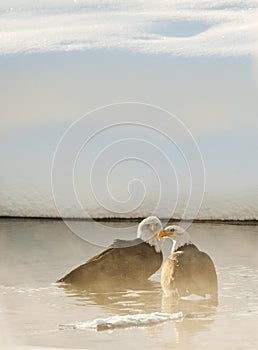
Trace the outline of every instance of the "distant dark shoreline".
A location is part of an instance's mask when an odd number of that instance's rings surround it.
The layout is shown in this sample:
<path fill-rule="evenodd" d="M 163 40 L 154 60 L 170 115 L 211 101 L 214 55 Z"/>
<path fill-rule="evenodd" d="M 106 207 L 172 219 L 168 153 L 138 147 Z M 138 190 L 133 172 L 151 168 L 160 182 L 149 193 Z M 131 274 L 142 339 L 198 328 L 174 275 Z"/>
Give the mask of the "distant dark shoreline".
<path fill-rule="evenodd" d="M 0 216 L 0 220 L 6 219 L 15 220 L 42 220 L 71 221 L 83 221 L 88 222 L 92 221 L 101 222 L 138 222 L 144 219 L 146 217 L 126 218 L 127 217 L 121 218 L 112 217 L 108 218 L 76 218 L 44 217 L 36 217 L 4 216 Z M 208 219 L 207 220 L 201 219 L 197 219 L 193 220 L 184 220 L 184 222 L 203 223 L 223 224 L 236 225 L 254 225 L 254 226 L 258 225 L 258 220 L 222 220 L 214 219 L 216 220 Z M 160 217 L 161 221 L 172 222 L 178 222 L 182 221 L 181 219 L 165 218 L 161 218 Z"/>

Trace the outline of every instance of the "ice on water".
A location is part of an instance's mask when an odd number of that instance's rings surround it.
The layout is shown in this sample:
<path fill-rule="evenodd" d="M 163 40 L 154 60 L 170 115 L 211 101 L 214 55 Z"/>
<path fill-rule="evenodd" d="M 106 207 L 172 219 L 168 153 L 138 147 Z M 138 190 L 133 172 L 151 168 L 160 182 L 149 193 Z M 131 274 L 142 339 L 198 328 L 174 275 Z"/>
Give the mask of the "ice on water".
<path fill-rule="evenodd" d="M 177 320 L 182 318 L 183 316 L 182 312 L 171 314 L 159 312 L 152 312 L 154 313 L 146 314 L 122 315 L 116 315 L 106 318 L 92 320 L 94 321 L 83 322 L 72 324 L 60 325 L 59 328 L 62 329 L 79 329 L 81 330 L 94 329 L 98 331 L 105 330 L 120 328 L 140 327 L 144 327 L 165 322 L 172 320 Z"/>

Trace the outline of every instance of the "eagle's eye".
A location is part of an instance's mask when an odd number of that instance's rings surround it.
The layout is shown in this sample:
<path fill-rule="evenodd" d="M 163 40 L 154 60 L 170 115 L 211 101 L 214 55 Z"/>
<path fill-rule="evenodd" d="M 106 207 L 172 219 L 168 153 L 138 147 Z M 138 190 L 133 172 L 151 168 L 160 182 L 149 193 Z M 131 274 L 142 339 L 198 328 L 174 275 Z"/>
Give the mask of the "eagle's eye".
<path fill-rule="evenodd" d="M 155 231 L 157 228 L 157 224 L 155 223 L 150 223 L 148 226 L 148 227 L 151 231 Z"/>
<path fill-rule="evenodd" d="M 175 232 L 175 230 L 176 229 L 172 228 L 170 230 L 171 233 Z"/>

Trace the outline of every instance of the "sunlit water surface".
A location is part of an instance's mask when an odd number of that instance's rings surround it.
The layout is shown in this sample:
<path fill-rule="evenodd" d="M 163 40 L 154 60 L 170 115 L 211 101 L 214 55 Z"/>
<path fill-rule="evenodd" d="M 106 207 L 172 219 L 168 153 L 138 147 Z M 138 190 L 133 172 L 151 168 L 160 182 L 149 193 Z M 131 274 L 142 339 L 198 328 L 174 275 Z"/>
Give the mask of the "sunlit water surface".
<path fill-rule="evenodd" d="M 257 271 L 258 255 L 258 228 L 254 225 L 234 225 L 202 223 L 193 224 L 190 229 L 193 242 L 212 256 L 216 266 L 219 282 L 219 303 L 217 307 L 197 301 L 184 301 L 176 305 L 163 297 L 159 281 L 160 271 L 152 277 L 151 284 L 144 289 L 107 293 L 90 293 L 67 290 L 58 287 L 54 282 L 74 267 L 88 259 L 103 248 L 81 239 L 71 232 L 62 221 L 42 220 L 13 220 L 1 219 L 0 224 L 0 313 L 1 348 L 28 349 L 54 348 L 79 349 L 170 349 L 258 349 L 258 275 Z M 85 327 L 78 330 L 77 325 L 109 317 L 156 313 L 166 314 L 182 312 L 183 317 L 166 321 L 134 326 L 130 325 L 106 330 L 98 330 Z M 94 238 L 97 234 L 93 224 L 89 222 L 82 222 L 89 241 L 94 242 Z M 114 237 L 124 223 L 108 223 L 114 230 Z M 136 235 L 133 227 L 125 238 L 132 238 Z M 103 244 L 107 242 L 109 237 L 103 237 Z M 170 247 L 165 248 L 166 256 Z"/>

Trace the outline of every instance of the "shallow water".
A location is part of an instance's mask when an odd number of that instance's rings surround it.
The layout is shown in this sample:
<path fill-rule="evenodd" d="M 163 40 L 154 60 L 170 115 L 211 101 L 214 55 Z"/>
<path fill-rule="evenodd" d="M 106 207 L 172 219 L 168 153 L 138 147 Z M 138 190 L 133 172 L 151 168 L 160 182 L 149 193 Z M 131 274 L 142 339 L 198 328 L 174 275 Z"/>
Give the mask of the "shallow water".
<path fill-rule="evenodd" d="M 1 348 L 6 349 L 8 345 L 17 349 L 50 348 L 83 349 L 102 349 L 121 348 L 166 349 L 170 348 L 181 349 L 258 349 L 257 323 L 258 319 L 258 255 L 256 249 L 258 245 L 258 226 L 200 223 L 193 224 L 189 231 L 194 242 L 203 250 L 209 253 L 215 262 L 219 281 L 219 303 L 217 307 L 198 301 L 182 301 L 176 305 L 169 300 L 163 297 L 159 282 L 159 273 L 153 276 L 150 285 L 141 290 L 127 290 L 111 293 L 83 293 L 57 287 L 54 282 L 71 269 L 103 249 L 92 243 L 97 235 L 91 222 L 82 222 L 89 242 L 81 239 L 71 232 L 62 221 L 48 220 L 27 220 L 1 219 L 0 225 L 0 316 L 1 338 Z M 145 314 L 147 320 L 152 313 L 173 314 L 182 311 L 183 316 L 173 320 L 161 320 L 153 324 L 146 322 L 141 325 L 127 322 L 112 329 L 99 331 L 85 326 L 78 329 L 78 325 L 84 325 L 98 319 L 115 318 L 123 321 L 129 315 L 133 319 L 140 314 Z M 110 235 L 110 242 L 124 223 L 108 223 L 114 230 L 114 235 Z M 127 231 L 125 238 L 133 238 L 135 230 L 133 226 Z M 103 237 L 103 245 L 108 241 L 108 237 Z M 169 247 L 165 248 L 166 255 Z"/>

